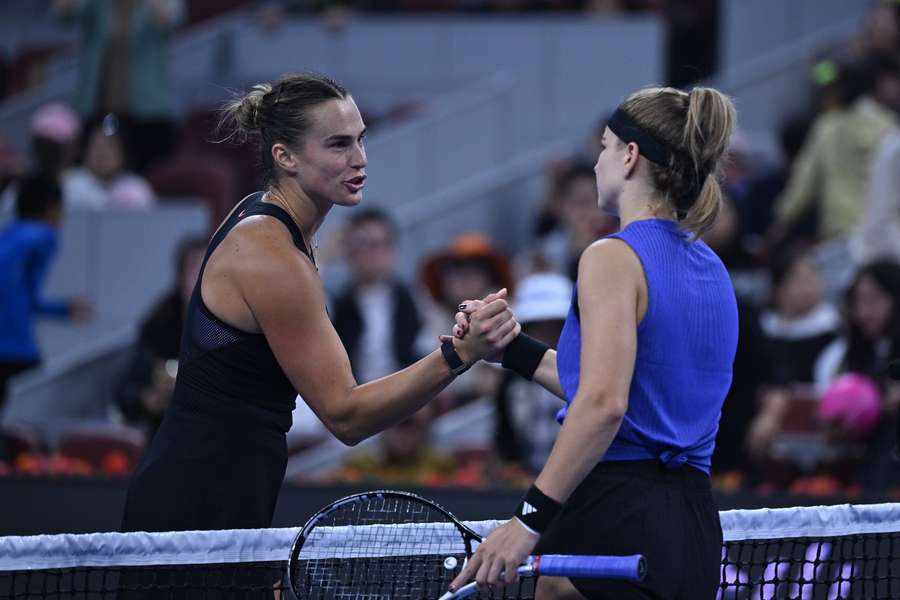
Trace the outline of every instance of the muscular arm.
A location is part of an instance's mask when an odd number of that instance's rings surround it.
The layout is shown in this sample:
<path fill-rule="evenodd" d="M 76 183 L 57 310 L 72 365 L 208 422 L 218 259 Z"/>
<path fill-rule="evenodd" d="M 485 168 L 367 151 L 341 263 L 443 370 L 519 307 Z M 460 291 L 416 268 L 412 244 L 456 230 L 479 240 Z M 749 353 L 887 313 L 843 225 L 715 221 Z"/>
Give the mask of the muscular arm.
<path fill-rule="evenodd" d="M 645 288 L 642 269 L 637 258 L 625 244 L 617 240 L 604 240 L 591 245 L 582 256 L 579 267 L 579 302 L 582 336 L 581 361 L 582 366 L 579 387 L 548 461 L 536 481 L 536 485 L 547 495 L 561 502 L 565 501 L 577 486 L 602 457 L 615 437 L 628 406 L 628 396 L 636 354 L 639 298 Z M 550 360 L 546 357 L 540 368 Z"/>
<path fill-rule="evenodd" d="M 352 445 L 401 421 L 424 405 L 451 382 L 452 374 L 438 349 L 404 370 L 363 385 L 358 385 L 353 376 L 348 356 L 326 313 L 325 296 L 319 277 L 311 263 L 285 242 L 264 238 L 238 247 L 233 261 L 236 283 L 281 367 L 302 397 L 327 427 L 344 443 Z M 502 320 L 505 301 L 484 309 Z"/>

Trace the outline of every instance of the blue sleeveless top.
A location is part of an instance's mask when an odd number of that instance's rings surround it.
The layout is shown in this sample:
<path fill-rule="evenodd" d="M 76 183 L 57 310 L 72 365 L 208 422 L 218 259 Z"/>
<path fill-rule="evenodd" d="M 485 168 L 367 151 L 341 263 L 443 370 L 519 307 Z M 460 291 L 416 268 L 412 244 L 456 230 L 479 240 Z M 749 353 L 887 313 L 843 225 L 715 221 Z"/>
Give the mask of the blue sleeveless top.
<path fill-rule="evenodd" d="M 722 404 L 731 385 L 733 364 L 738 338 L 738 319 L 736 299 L 728 272 L 713 251 L 702 241 L 691 242 L 675 222 L 661 219 L 634 221 L 620 232 L 609 236 L 626 242 L 641 260 L 648 288 L 648 307 L 637 329 L 637 349 L 627 411 L 617 434 L 602 460 L 640 460 L 657 458 L 672 468 L 686 464 L 709 473 Z M 558 344 L 557 369 L 567 404 L 557 417 L 561 422 L 578 389 L 580 375 L 581 333 L 576 289 L 574 300 Z"/>

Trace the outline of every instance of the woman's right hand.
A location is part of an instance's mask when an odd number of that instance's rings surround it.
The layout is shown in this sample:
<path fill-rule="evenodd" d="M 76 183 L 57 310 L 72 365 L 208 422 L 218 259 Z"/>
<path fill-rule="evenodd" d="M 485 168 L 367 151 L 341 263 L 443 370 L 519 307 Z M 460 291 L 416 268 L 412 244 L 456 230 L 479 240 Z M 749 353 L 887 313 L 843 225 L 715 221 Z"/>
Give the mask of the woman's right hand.
<path fill-rule="evenodd" d="M 471 365 L 479 359 L 484 359 L 490 362 L 499 362 L 507 345 L 521 333 L 521 325 L 516 321 L 506 300 L 507 292 L 505 288 L 497 292 L 490 294 L 481 300 L 468 300 L 460 304 L 460 311 L 456 313 L 452 336 L 442 336 L 442 342 L 452 338 L 455 347 L 464 361 Z M 469 355 L 475 360 L 468 360 Z"/>

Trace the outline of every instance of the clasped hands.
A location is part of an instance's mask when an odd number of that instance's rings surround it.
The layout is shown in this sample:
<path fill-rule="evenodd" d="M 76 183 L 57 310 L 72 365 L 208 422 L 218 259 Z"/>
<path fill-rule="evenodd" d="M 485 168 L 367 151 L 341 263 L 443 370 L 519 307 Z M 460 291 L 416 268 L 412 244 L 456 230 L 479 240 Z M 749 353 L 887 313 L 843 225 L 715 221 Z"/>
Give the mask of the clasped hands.
<path fill-rule="evenodd" d="M 507 292 L 505 288 L 480 300 L 467 300 L 460 304 L 451 336 L 440 336 L 442 342 L 452 340 L 461 359 L 468 364 L 473 364 L 468 357 L 473 356 L 492 362 L 501 362 L 505 348 L 521 333 L 521 325 L 516 321 L 506 300 Z M 477 582 L 479 589 L 484 592 L 491 588 L 498 588 L 518 580 L 516 569 L 534 548 L 538 536 L 528 530 L 516 519 L 511 519 L 491 533 L 479 546 L 477 550 L 451 584 L 450 590 L 455 591 L 473 579 Z"/>
<path fill-rule="evenodd" d="M 515 319 L 507 301 L 507 289 L 503 288 L 497 292 L 492 293 L 480 300 L 467 300 L 461 303 L 455 317 L 452 335 L 440 335 L 441 342 L 452 341 L 455 349 L 463 361 L 469 366 L 482 359 L 492 362 L 500 362 L 507 345 L 521 333 L 521 326 Z"/>

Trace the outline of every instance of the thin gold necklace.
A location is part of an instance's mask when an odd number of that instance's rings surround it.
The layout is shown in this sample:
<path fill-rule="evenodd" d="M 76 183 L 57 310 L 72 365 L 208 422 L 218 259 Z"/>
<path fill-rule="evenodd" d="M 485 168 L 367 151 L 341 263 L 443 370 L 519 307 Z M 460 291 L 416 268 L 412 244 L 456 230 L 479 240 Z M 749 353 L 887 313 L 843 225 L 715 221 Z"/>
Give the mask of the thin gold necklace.
<path fill-rule="evenodd" d="M 277 201 L 277 205 L 285 210 L 296 224 L 304 244 L 310 251 L 313 264 L 316 265 L 316 255 L 318 246 L 317 235 L 312 235 L 312 245 L 308 242 L 307 235 L 303 230 L 300 221 L 288 202 L 278 193 L 274 193 L 274 188 L 270 188 L 266 193 L 273 199 Z"/>

